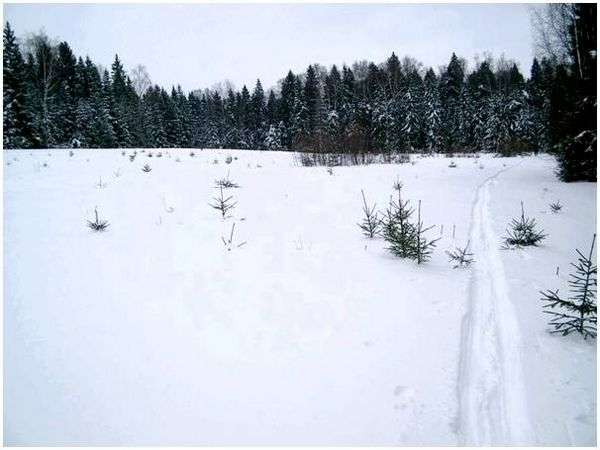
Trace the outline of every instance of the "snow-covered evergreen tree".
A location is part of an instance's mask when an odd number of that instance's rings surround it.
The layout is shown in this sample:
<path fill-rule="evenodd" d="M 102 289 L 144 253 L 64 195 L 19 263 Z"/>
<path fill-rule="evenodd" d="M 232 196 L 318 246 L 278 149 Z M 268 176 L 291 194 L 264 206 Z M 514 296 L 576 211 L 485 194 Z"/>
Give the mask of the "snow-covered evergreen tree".
<path fill-rule="evenodd" d="M 3 138 L 3 144 L 5 148 L 28 148 L 37 144 L 37 139 L 34 134 L 31 114 L 28 109 L 27 98 L 25 65 L 15 36 L 9 23 L 7 21 L 3 35 L 3 127 L 4 131 Z"/>

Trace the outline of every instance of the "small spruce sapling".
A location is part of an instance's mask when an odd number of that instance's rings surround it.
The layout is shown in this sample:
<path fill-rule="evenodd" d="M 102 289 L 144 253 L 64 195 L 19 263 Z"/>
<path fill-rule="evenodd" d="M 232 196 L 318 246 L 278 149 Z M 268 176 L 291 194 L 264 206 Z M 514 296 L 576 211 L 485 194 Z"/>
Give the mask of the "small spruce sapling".
<path fill-rule="evenodd" d="M 361 223 L 357 224 L 362 231 L 364 235 L 370 238 L 373 238 L 380 233 L 381 227 L 381 221 L 378 216 L 378 214 L 375 210 L 376 208 L 376 204 L 373 204 L 373 208 L 369 208 L 363 190 L 361 190 L 363 201 L 363 212 L 365 217 Z"/>
<path fill-rule="evenodd" d="M 227 177 L 217 180 L 215 180 L 215 183 L 216 187 L 229 188 L 240 188 L 239 184 L 236 183 L 229 179 L 229 170 L 227 173 Z"/>
<path fill-rule="evenodd" d="M 415 249 L 414 247 L 416 230 L 414 225 L 408 222 L 414 211 L 410 206 L 410 200 L 403 201 L 401 197 L 401 192 L 399 189 L 398 194 L 398 203 L 395 203 L 391 197 L 382 222 L 382 234 L 385 241 L 390 245 L 386 248 L 393 254 L 401 258 L 414 258 L 415 254 Z"/>
<path fill-rule="evenodd" d="M 99 181 L 95 186 L 99 189 L 104 189 L 107 185 L 107 183 L 103 183 L 101 178 L 100 176 Z"/>
<path fill-rule="evenodd" d="M 505 230 L 507 234 L 503 239 L 503 248 L 506 249 L 513 247 L 536 246 L 544 239 L 548 236 L 543 234 L 543 230 L 538 231 L 536 222 L 534 218 L 529 218 L 525 216 L 523 202 L 521 202 L 521 208 L 522 212 L 519 219 L 512 218 L 510 225 L 509 223 L 510 229 Z"/>
<path fill-rule="evenodd" d="M 87 220 L 88 227 L 92 229 L 93 231 L 97 232 L 101 232 L 106 231 L 109 225 L 108 221 L 104 220 L 100 220 L 98 215 L 97 208 L 95 208 L 95 221 L 93 221 Z"/>
<path fill-rule="evenodd" d="M 550 333 L 560 333 L 564 336 L 574 332 L 580 333 L 585 339 L 589 337 L 596 338 L 597 330 L 597 312 L 596 297 L 597 275 L 597 266 L 593 264 L 593 251 L 596 238 L 596 234 L 594 234 L 590 251 L 588 256 L 583 255 L 577 248 L 578 260 L 577 264 L 571 263 L 575 270 L 569 281 L 571 296 L 566 299 L 560 297 L 558 291 L 539 291 L 542 295 L 541 300 L 546 303 L 544 313 L 554 316 L 548 324 L 554 328 Z M 558 307 L 561 311 L 554 311 Z"/>
<path fill-rule="evenodd" d="M 453 269 L 470 266 L 469 265 L 474 262 L 473 253 L 468 252 L 469 248 L 470 241 L 469 240 L 464 248 L 456 247 L 451 251 L 446 251 L 446 255 L 447 254 L 451 263 L 454 264 Z"/>
<path fill-rule="evenodd" d="M 220 187 L 220 196 L 213 198 L 214 202 L 208 205 L 221 212 L 222 218 L 224 221 L 228 216 L 228 212 L 234 208 L 237 202 L 232 202 L 233 196 L 228 196 L 230 197 L 225 198 L 223 194 L 223 189 L 224 188 Z"/>
<path fill-rule="evenodd" d="M 549 205 L 551 209 L 552 213 L 557 213 L 561 211 L 563 206 L 564 205 L 561 205 L 559 200 L 555 201 L 557 202 L 552 203 Z"/>
<path fill-rule="evenodd" d="M 415 255 L 414 259 L 420 264 L 429 260 L 439 238 L 433 239 L 429 239 L 425 237 L 425 233 L 435 227 L 434 226 L 424 227 L 421 218 L 421 200 L 419 200 L 418 207 L 418 216 L 417 223 L 415 227 L 415 242 L 414 240 Z"/>
<path fill-rule="evenodd" d="M 143 172 L 148 173 L 152 170 L 150 166 L 147 164 L 145 164 L 142 169 Z"/>

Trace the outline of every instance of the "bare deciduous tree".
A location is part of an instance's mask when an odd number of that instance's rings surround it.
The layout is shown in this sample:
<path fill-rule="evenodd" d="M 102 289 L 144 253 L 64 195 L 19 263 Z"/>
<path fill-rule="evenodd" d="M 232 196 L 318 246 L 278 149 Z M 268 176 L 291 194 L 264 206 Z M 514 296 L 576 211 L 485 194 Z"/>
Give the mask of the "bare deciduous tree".
<path fill-rule="evenodd" d="M 52 142 L 50 109 L 57 83 L 56 74 L 57 50 L 56 42 L 50 39 L 43 30 L 37 33 L 29 35 L 25 43 L 25 49 L 27 53 L 31 54 L 35 62 L 35 68 L 39 82 L 38 86 L 41 111 L 41 124 L 42 144 L 46 147 Z"/>
<path fill-rule="evenodd" d="M 546 57 L 559 63 L 571 63 L 571 45 L 569 29 L 574 23 L 574 13 L 573 4 L 559 3 L 552 3 L 554 4 L 541 5 L 531 8 L 532 14 L 532 24 L 535 31 L 535 40 L 536 50 L 540 57 Z"/>
<path fill-rule="evenodd" d="M 151 85 L 151 80 L 146 68 L 144 65 L 139 64 L 133 68 L 131 72 L 131 80 L 134 88 L 137 94 L 141 97 Z"/>

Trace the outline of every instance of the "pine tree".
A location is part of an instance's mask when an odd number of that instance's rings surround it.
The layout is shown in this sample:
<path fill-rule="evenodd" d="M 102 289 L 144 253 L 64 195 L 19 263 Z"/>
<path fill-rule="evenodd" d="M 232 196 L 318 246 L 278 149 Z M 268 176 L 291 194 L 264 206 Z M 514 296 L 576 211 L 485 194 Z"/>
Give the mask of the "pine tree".
<path fill-rule="evenodd" d="M 585 340 L 589 337 L 596 338 L 597 309 L 596 302 L 597 268 L 592 258 L 596 235 L 594 234 L 590 251 L 587 256 L 576 250 L 578 257 L 577 264 L 571 263 L 575 270 L 569 281 L 571 296 L 566 299 L 560 298 L 558 290 L 541 292 L 542 296 L 541 300 L 545 303 L 544 312 L 551 315 L 552 319 L 548 324 L 555 329 L 550 332 L 565 335 L 575 332 L 582 334 Z M 560 311 L 555 311 L 556 307 Z"/>

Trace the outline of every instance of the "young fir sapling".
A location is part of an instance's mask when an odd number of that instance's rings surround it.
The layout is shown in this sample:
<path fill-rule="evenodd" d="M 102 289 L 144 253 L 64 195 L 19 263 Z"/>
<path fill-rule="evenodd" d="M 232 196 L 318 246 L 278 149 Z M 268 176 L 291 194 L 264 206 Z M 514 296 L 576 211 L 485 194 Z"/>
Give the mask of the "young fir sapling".
<path fill-rule="evenodd" d="M 357 224 L 362 231 L 363 229 L 363 233 L 366 237 L 373 238 L 380 233 L 381 227 L 381 220 L 378 216 L 378 214 L 375 210 L 377 205 L 374 203 L 371 209 L 368 205 L 363 190 L 361 190 L 363 201 L 363 212 L 365 217 L 361 223 Z"/>
<path fill-rule="evenodd" d="M 473 253 L 468 252 L 469 248 L 470 241 L 469 240 L 464 248 L 456 246 L 454 250 L 446 251 L 450 262 L 454 264 L 453 268 L 457 268 L 466 267 L 470 265 L 474 261 L 473 257 Z"/>
<path fill-rule="evenodd" d="M 97 232 L 101 232 L 106 231 L 109 225 L 108 221 L 104 220 L 100 220 L 98 215 L 97 208 L 95 208 L 95 220 L 93 221 L 87 220 L 88 227 L 92 229 L 93 231 Z"/>
<path fill-rule="evenodd" d="M 577 249 L 578 258 L 577 263 L 570 263 L 575 269 L 569 281 L 571 296 L 565 299 L 559 295 L 559 290 L 554 291 L 550 290 L 540 292 L 542 296 L 541 300 L 545 303 L 543 312 L 552 316 L 549 325 L 554 328 L 550 333 L 559 333 L 563 335 L 567 335 L 573 332 L 579 332 L 585 339 L 589 337 L 596 338 L 597 310 L 596 300 L 597 278 L 597 267 L 594 263 L 593 256 L 593 251 L 596 238 L 596 234 L 594 234 L 591 247 L 588 256 L 584 255 Z"/>
<path fill-rule="evenodd" d="M 220 187 L 220 197 L 213 197 L 213 202 L 208 205 L 221 212 L 222 218 L 224 221 L 228 216 L 228 212 L 234 208 L 237 202 L 232 202 L 233 196 L 230 196 L 225 198 L 223 194 L 223 187 Z"/>
<path fill-rule="evenodd" d="M 548 236 L 543 233 L 543 230 L 539 231 L 537 229 L 537 224 L 535 218 L 529 218 L 525 216 L 523 202 L 521 202 L 521 215 L 519 219 L 513 218 L 509 226 L 510 228 L 506 230 L 507 235 L 503 239 L 503 248 L 507 249 L 513 247 L 536 246 L 544 239 Z"/>

